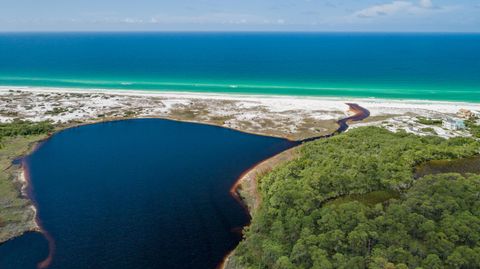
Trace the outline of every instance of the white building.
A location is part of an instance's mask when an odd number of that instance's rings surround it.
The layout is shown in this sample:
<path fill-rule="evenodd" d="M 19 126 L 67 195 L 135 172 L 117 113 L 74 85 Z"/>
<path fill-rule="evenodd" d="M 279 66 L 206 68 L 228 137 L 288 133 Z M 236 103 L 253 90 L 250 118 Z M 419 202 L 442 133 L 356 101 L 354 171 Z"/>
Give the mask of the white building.
<path fill-rule="evenodd" d="M 442 123 L 443 128 L 450 130 L 462 130 L 466 129 L 466 127 L 464 122 L 465 121 L 457 118 L 446 118 L 448 119 L 444 119 Z"/>

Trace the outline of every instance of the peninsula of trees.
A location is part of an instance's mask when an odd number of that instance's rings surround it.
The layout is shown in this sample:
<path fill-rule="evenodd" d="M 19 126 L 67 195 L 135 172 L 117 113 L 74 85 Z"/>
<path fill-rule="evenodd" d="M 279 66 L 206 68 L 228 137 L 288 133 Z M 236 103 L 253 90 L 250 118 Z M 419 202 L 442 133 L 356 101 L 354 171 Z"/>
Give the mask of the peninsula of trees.
<path fill-rule="evenodd" d="M 400 132 L 393 133 L 381 128 L 370 127 L 355 129 L 332 138 L 308 143 L 302 146 L 298 158 L 282 165 L 260 179 L 259 190 L 262 202 L 245 234 L 245 239 L 236 250 L 232 263 L 241 268 L 309 269 L 314 268 L 320 269 L 341 268 L 403 269 L 480 268 L 480 176 L 475 174 L 455 173 L 428 175 L 415 180 L 414 173 L 417 164 L 436 159 L 454 159 L 473 156 L 479 153 L 480 143 L 474 139 L 464 138 L 443 139 L 436 137 L 421 137 Z"/>

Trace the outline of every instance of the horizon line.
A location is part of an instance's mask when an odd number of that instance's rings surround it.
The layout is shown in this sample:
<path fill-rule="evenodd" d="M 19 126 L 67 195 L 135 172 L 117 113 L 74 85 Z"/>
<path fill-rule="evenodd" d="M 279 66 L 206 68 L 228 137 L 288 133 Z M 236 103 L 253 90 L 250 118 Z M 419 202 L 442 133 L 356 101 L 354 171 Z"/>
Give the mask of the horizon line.
<path fill-rule="evenodd" d="M 378 34 L 480 34 L 480 31 L 392 31 L 360 30 L 322 30 L 318 31 L 314 30 L 125 30 L 119 29 L 121 30 L 0 30 L 0 34 L 9 33 L 316 33 L 320 34 L 325 33 L 342 33 L 349 34 L 362 33 L 369 34 L 367 33 Z"/>

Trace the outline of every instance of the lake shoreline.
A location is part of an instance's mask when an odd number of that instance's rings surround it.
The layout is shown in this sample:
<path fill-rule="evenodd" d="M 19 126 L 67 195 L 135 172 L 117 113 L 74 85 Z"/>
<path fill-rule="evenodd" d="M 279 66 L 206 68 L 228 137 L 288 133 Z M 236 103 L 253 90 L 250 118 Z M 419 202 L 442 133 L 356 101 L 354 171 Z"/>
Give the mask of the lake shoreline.
<path fill-rule="evenodd" d="M 29 181 L 25 174 L 25 170 L 22 166 L 13 168 L 12 174 L 14 174 L 14 182 L 20 183 L 20 193 L 22 197 L 28 199 L 30 204 L 23 207 L 23 212 L 30 217 L 26 220 L 20 225 L 22 227 L 17 227 L 16 231 L 12 231 L 4 237 L 0 238 L 0 245 L 23 235 L 30 232 L 41 232 L 41 228 L 38 224 L 37 219 L 38 213 L 37 208 L 32 202 L 31 198 L 28 193 L 28 189 L 30 185 Z"/>
<path fill-rule="evenodd" d="M 25 219 L 19 224 L 15 224 L 16 227 L 7 232 L 0 237 L 0 245 L 12 240 L 29 232 L 41 232 L 41 229 L 37 221 L 37 214 L 38 216 L 37 208 L 33 202 L 30 195 L 30 187 L 31 185 L 29 181 L 28 173 L 23 163 L 22 158 L 29 155 L 36 150 L 37 146 L 44 140 L 49 138 L 41 134 L 41 136 L 34 136 L 29 139 L 25 139 L 25 142 L 21 143 L 17 150 L 17 154 L 6 158 L 11 165 L 2 171 L 8 175 L 13 181 L 15 188 L 18 193 L 18 199 L 27 201 L 27 203 L 22 206 L 22 213 Z M 13 162 L 18 161 L 18 164 Z"/>
<path fill-rule="evenodd" d="M 230 193 L 237 201 L 243 205 L 250 217 L 252 219 L 261 202 L 261 198 L 258 192 L 258 178 L 268 173 L 280 165 L 298 157 L 298 149 L 305 143 L 312 142 L 317 140 L 329 138 L 347 131 L 350 123 L 367 119 L 371 113 L 368 110 L 354 103 L 346 103 L 349 107 L 348 113 L 351 115 L 337 121 L 339 128 L 330 134 L 318 137 L 314 137 L 303 140 L 293 147 L 282 152 L 263 161 L 258 163 L 246 171 L 240 176 L 232 187 Z M 226 256 L 217 268 L 220 269 L 232 269 L 236 268 L 234 259 L 235 255 L 235 249 Z"/>
<path fill-rule="evenodd" d="M 15 176 L 14 180 L 20 183 L 19 193 L 28 200 L 30 204 L 24 208 L 27 211 L 33 211 L 32 218 L 25 222 L 24 227 L 19 229 L 19 232 L 10 234 L 9 236 L 0 241 L 0 245 L 4 244 L 21 236 L 27 233 L 39 233 L 43 235 L 48 242 L 50 251 L 48 256 L 42 261 L 40 261 L 37 268 L 42 269 L 48 267 L 53 259 L 55 251 L 55 242 L 49 232 L 43 228 L 42 221 L 38 214 L 38 206 L 35 199 L 33 187 L 30 178 L 28 165 L 23 159 L 33 153 L 40 148 L 42 144 L 57 134 L 66 130 L 80 127 L 90 125 L 120 121 L 124 121 L 142 119 L 155 119 L 194 124 L 205 125 L 221 128 L 225 128 L 225 127 L 213 124 L 194 121 L 175 120 L 170 118 L 152 117 L 134 117 L 130 118 L 124 118 L 120 119 L 116 118 L 112 119 L 106 119 L 83 123 L 71 124 L 64 126 L 55 126 L 56 130 L 45 137 L 42 137 L 28 145 L 28 149 L 23 153 L 14 157 L 9 161 L 20 160 L 19 164 L 10 166 Z M 233 129 L 234 128 L 226 128 L 231 130 L 248 134 L 269 137 L 268 135 Z M 236 200 L 243 206 L 245 204 L 240 200 Z M 283 139 L 291 141 L 287 138 L 283 137 L 276 137 Z M 232 193 L 232 197 L 236 198 Z"/>
<path fill-rule="evenodd" d="M 29 199 L 32 209 L 41 211 L 43 209 L 37 205 L 35 188 L 30 179 L 30 167 L 29 160 L 25 158 L 25 157 L 42 148 L 43 144 L 49 139 L 62 132 L 71 129 L 87 125 L 94 125 L 104 123 L 119 122 L 148 119 L 156 120 L 158 118 L 131 118 L 127 119 L 118 119 L 99 122 L 91 123 L 87 123 L 69 126 L 65 126 L 57 127 L 55 131 L 48 134 L 48 136 L 40 139 L 33 143 L 29 152 L 21 155 L 24 159 L 21 157 L 14 158 L 20 161 L 14 167 L 21 173 L 23 184 L 21 188 L 23 195 L 26 195 Z M 52 259 L 55 248 L 55 243 L 48 232 L 43 228 L 42 221 L 36 213 L 34 218 L 36 227 L 35 229 L 27 230 L 21 234 L 11 236 L 10 240 L 20 236 L 28 232 L 36 232 L 43 235 L 49 243 L 50 253 L 46 259 L 40 262 L 37 268 L 47 268 Z M 169 119 L 165 121 L 177 122 L 181 122 Z M 196 126 L 201 124 L 195 123 Z M 166 119 L 158 119 L 164 121 Z M 235 132 L 239 133 L 236 129 Z M 6 241 L 2 243 L 8 242 Z"/>
<path fill-rule="evenodd" d="M 19 192 L 21 196 L 27 198 L 31 204 L 26 207 L 26 210 L 34 212 L 31 219 L 25 222 L 28 228 L 24 229 L 5 238 L 1 238 L 0 245 L 30 232 L 38 232 L 44 234 L 44 230 L 41 225 L 41 221 L 38 217 L 38 209 L 33 194 L 33 189 L 29 177 L 28 166 L 22 159 L 30 155 L 38 149 L 41 145 L 43 143 L 55 135 L 66 130 L 80 127 L 90 125 L 120 121 L 125 121 L 139 119 L 153 119 L 166 120 L 186 123 L 207 125 L 215 127 L 225 128 L 221 126 L 212 124 L 193 121 L 188 121 L 176 120 L 168 118 L 152 117 L 135 117 L 137 118 L 112 119 L 83 123 L 74 124 L 66 126 L 56 126 L 57 129 L 46 137 L 43 137 L 29 144 L 25 152 L 10 159 L 11 163 L 15 160 L 22 160 L 18 165 L 11 165 L 12 172 L 10 173 L 14 175 L 14 181 L 20 183 Z M 231 130 L 241 132 L 248 134 L 263 136 L 269 136 L 260 134 L 231 129 Z M 282 139 L 291 140 L 281 137 L 277 137 Z"/>
<path fill-rule="evenodd" d="M 53 259 L 55 251 L 55 242 L 53 238 L 47 230 L 43 226 L 42 221 L 38 213 L 39 207 L 37 202 L 35 198 L 33 186 L 31 181 L 30 172 L 27 162 L 23 159 L 27 156 L 32 154 L 41 147 L 44 142 L 45 142 L 57 133 L 64 130 L 63 128 L 62 130 L 56 131 L 50 134 L 46 137 L 36 142 L 30 152 L 22 157 L 21 167 L 24 178 L 25 184 L 22 190 L 25 196 L 30 200 L 31 206 L 35 213 L 34 218 L 34 222 L 36 226 L 36 230 L 26 232 L 37 232 L 43 235 L 48 242 L 49 248 L 49 253 L 47 257 L 43 260 L 38 263 L 37 268 L 39 269 L 43 269 L 48 267 Z"/>
<path fill-rule="evenodd" d="M 44 235 L 48 242 L 50 251 L 48 257 L 38 265 L 38 269 L 47 268 L 51 262 L 55 251 L 55 242 L 47 230 L 43 228 L 41 220 L 38 215 L 38 208 L 33 191 L 33 187 L 29 175 L 29 169 L 27 163 L 22 159 L 39 149 L 43 143 L 55 135 L 68 129 L 75 128 L 83 126 L 109 122 L 122 121 L 137 119 L 148 119 L 146 118 L 127 118 L 123 119 L 111 119 L 93 122 L 73 124 L 66 126 L 57 126 L 55 131 L 29 145 L 30 149 L 25 153 L 20 156 L 16 156 L 15 159 L 20 159 L 21 163 L 14 170 L 18 175 L 17 179 L 21 184 L 20 193 L 27 198 L 31 204 L 27 207 L 34 212 L 32 220 L 27 221 L 33 223 L 32 228 L 24 229 L 19 233 L 13 234 L 0 243 L 1 244 L 14 239 L 28 232 L 38 232 Z M 256 178 L 259 173 L 265 173 L 272 169 L 277 165 L 296 156 L 293 152 L 301 145 L 301 141 L 291 141 L 300 143 L 291 148 L 267 159 L 263 160 L 244 172 L 235 182 L 230 191 L 231 196 L 240 204 L 243 206 L 247 214 L 251 215 L 256 205 L 249 205 L 244 197 L 249 194 L 252 190 L 240 193 L 239 189 L 245 186 L 245 182 L 248 178 L 254 189 L 256 188 Z M 350 106 L 349 112 L 354 114 L 359 113 Z M 189 122 L 187 123 L 210 125 L 212 124 L 197 122 Z M 187 122 L 170 119 L 162 119 L 172 121 Z M 212 125 L 222 129 L 222 126 Z M 231 130 L 242 132 L 241 130 L 235 130 Z M 253 134 L 258 135 L 262 136 L 262 134 Z"/>
<path fill-rule="evenodd" d="M 269 158 L 258 163 L 247 170 L 236 180 L 230 191 L 231 196 L 235 198 L 244 207 L 251 219 L 261 203 L 257 188 L 258 178 L 263 175 L 269 172 L 276 167 L 284 163 L 295 159 L 298 155 L 298 151 L 301 146 L 301 144 L 295 146 Z M 218 266 L 217 269 L 234 269 L 231 264 L 235 254 L 235 249 L 234 249 L 224 257 L 224 258 Z M 249 222 L 242 230 L 250 224 Z"/>

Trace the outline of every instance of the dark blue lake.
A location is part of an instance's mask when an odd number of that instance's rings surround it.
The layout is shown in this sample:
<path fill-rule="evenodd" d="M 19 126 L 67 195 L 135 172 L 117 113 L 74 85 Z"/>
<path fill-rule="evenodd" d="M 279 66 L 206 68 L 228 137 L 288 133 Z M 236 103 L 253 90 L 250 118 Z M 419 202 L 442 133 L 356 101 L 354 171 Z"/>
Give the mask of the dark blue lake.
<path fill-rule="evenodd" d="M 258 162 L 291 147 L 294 143 L 281 139 L 252 135 L 217 127 L 155 119 L 141 119 L 104 123 L 73 128 L 60 132 L 41 145 L 38 150 L 26 159 L 32 180 L 33 194 L 39 206 L 39 215 L 45 228 L 55 240 L 56 250 L 50 269 L 94 269 L 203 268 L 215 268 L 226 254 L 236 246 L 241 238 L 238 229 L 248 223 L 249 219 L 242 206 L 229 194 L 229 190 L 240 174 Z M 0 269 L 33 269 L 48 253 L 48 243 L 43 235 L 31 233 L 0 246 Z"/>

